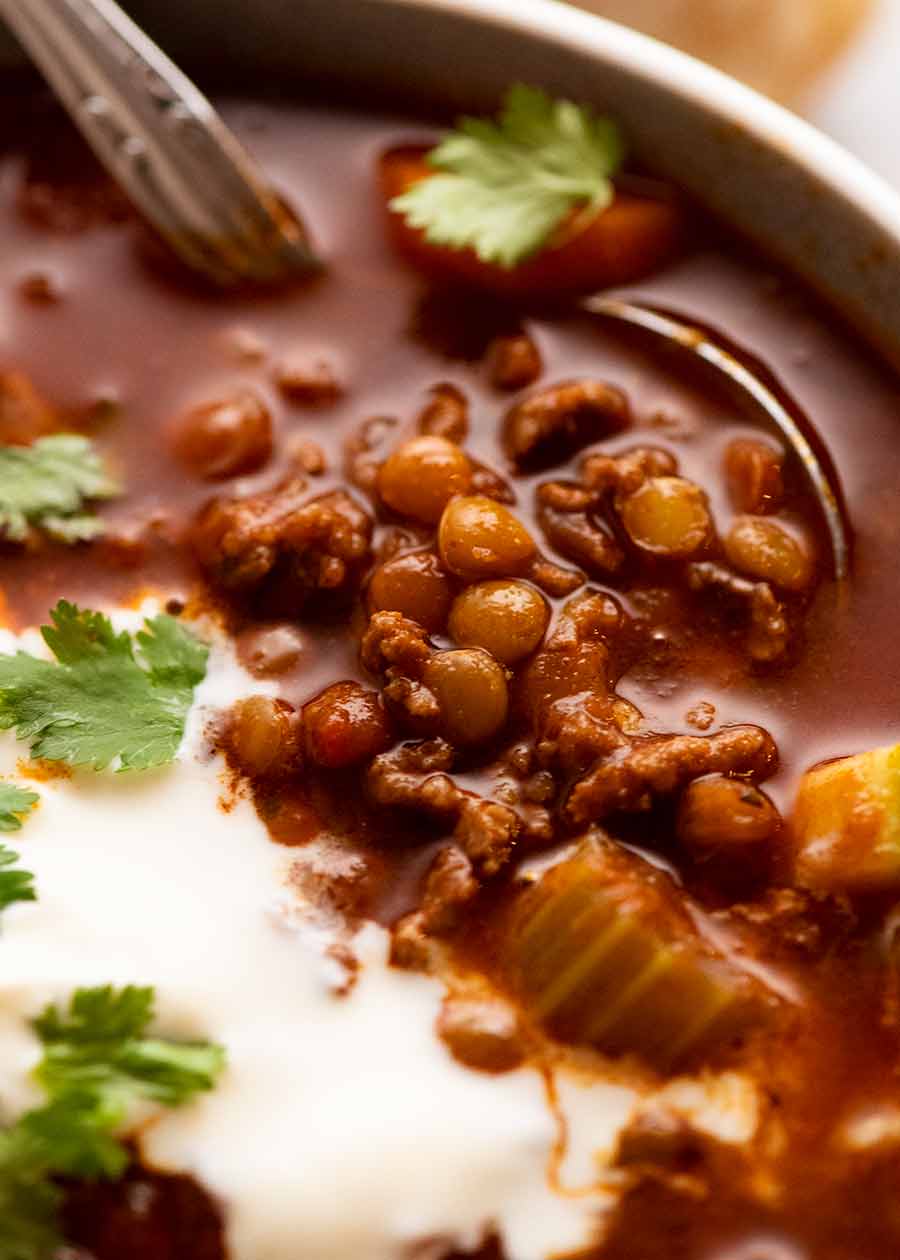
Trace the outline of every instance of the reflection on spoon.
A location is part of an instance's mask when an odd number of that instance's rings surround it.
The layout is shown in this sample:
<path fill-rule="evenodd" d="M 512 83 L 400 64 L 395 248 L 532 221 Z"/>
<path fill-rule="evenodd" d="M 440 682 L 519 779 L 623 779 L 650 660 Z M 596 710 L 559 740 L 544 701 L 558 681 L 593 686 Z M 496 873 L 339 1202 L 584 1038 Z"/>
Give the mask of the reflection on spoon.
<path fill-rule="evenodd" d="M 834 577 L 839 582 L 849 577 L 850 557 L 849 529 L 836 472 L 827 453 L 809 421 L 762 365 L 693 320 L 646 305 L 603 296 L 593 296 L 582 301 L 583 309 L 606 320 L 629 326 L 665 343 L 714 374 L 736 399 L 777 429 L 800 461 L 817 499 L 830 537 Z"/>

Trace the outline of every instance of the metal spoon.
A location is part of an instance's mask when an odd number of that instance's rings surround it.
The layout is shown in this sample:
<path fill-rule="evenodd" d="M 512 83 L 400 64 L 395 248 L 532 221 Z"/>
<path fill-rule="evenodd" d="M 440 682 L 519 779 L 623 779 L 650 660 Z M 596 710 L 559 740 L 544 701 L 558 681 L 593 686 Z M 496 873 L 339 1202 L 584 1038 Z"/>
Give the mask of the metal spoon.
<path fill-rule="evenodd" d="M 664 343 L 681 355 L 687 355 L 717 377 L 751 412 L 776 428 L 798 458 L 818 501 L 830 538 L 834 576 L 839 582 L 849 577 L 850 559 L 849 530 L 836 475 L 824 449 L 819 453 L 808 435 L 815 432 L 797 407 L 790 408 L 780 395 L 787 396 L 774 381 L 769 385 L 764 378 L 766 371 L 749 356 L 724 343 L 705 328 L 682 317 L 641 304 L 598 295 L 585 299 L 582 305 L 592 314 L 612 322 L 627 326 Z"/>
<path fill-rule="evenodd" d="M 187 266 L 222 284 L 241 280 L 272 281 L 309 273 L 319 268 L 300 223 L 270 189 L 258 168 L 200 91 L 111 0 L 0 0 L 0 13 L 47 79 L 99 158 L 137 206 Z"/>

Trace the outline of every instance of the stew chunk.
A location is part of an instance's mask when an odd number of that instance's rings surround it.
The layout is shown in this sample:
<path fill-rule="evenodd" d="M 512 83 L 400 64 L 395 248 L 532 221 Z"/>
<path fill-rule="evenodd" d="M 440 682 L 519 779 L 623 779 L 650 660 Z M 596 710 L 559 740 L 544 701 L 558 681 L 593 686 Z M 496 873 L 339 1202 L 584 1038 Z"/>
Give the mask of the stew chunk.
<path fill-rule="evenodd" d="M 304 480 L 290 481 L 272 491 L 244 498 L 217 499 L 207 506 L 193 527 L 192 540 L 196 554 L 215 586 L 231 594 L 278 607 L 286 615 L 296 612 L 314 596 L 332 600 L 355 592 L 370 555 L 372 520 L 347 492 L 339 491 L 307 499 Z"/>
<path fill-rule="evenodd" d="M 874 750 L 815 767 L 804 775 L 799 789 L 792 821 L 794 844 L 794 873 L 798 884 L 820 891 L 857 893 L 900 890 L 900 744 Z"/>
<path fill-rule="evenodd" d="M 687 1056 L 706 1051 L 735 1035 L 745 1025 L 753 1005 L 753 985 L 701 939 L 670 877 L 608 840 L 596 834 L 586 839 L 574 856 L 556 866 L 522 896 L 515 913 L 508 949 L 512 973 L 532 1015 L 563 1040 L 590 1044 L 608 1053 L 634 1052 L 658 1067 L 669 1068 Z"/>

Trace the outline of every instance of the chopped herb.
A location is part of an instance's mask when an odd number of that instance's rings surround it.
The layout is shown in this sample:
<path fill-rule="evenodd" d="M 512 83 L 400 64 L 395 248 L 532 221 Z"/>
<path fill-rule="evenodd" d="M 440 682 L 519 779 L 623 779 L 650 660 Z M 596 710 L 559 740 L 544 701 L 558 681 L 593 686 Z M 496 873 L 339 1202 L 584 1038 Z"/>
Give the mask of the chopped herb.
<path fill-rule="evenodd" d="M 34 876 L 29 872 L 16 867 L 20 859 L 18 854 L 0 842 L 0 910 L 16 902 L 35 901 Z M 35 792 L 20 788 L 13 784 L 0 781 L 0 832 L 11 832 L 19 830 L 22 825 L 22 816 L 27 814 L 40 798 Z"/>
<path fill-rule="evenodd" d="M 20 859 L 19 854 L 0 843 L 0 910 L 16 902 L 29 902 L 37 900 L 34 886 L 34 876 L 28 871 L 14 868 Z"/>
<path fill-rule="evenodd" d="M 0 832 L 13 832 L 21 829 L 22 823 L 22 816 L 27 815 L 39 799 L 38 794 L 11 784 L 0 781 Z"/>
<path fill-rule="evenodd" d="M 29 1152 L 32 1165 L 61 1176 L 114 1179 L 123 1173 L 129 1162 L 128 1151 L 114 1135 L 124 1119 L 122 1109 L 110 1107 L 102 1098 L 88 1091 L 73 1090 L 23 1115 L 11 1132 L 18 1135 L 22 1150 Z"/>
<path fill-rule="evenodd" d="M 411 227 L 423 229 L 429 243 L 456 248 L 472 247 L 482 261 L 511 268 L 539 250 L 571 211 L 580 207 L 597 213 L 609 207 L 614 195 L 610 179 L 623 161 L 624 147 L 619 130 L 611 120 L 566 100 L 554 100 L 538 89 L 519 84 L 509 89 L 498 122 L 466 117 L 428 154 L 428 163 L 440 173 L 418 182 L 390 202 L 391 209 L 403 214 Z"/>
<path fill-rule="evenodd" d="M 48 1169 L 32 1137 L 21 1124 L 0 1133 L 0 1256 L 5 1260 L 48 1260 L 62 1243 L 57 1226 L 57 1217 L 60 1204 L 60 1193 L 48 1176 Z"/>
<path fill-rule="evenodd" d="M 30 447 L 0 446 L 0 529 L 8 540 L 19 541 L 24 539 L 30 526 L 38 527 L 51 536 L 63 542 L 85 541 L 98 536 L 103 530 L 102 522 L 85 507 L 88 502 L 114 497 L 121 492 L 90 440 L 78 434 L 62 433 L 38 439 Z"/>
<path fill-rule="evenodd" d="M 51 1096 L 64 1096 L 70 1091 L 87 1091 L 110 1106 L 123 1110 L 132 1097 L 139 1096 L 174 1108 L 199 1091 L 211 1089 L 223 1063 L 222 1051 L 216 1046 L 183 1044 L 145 1038 L 144 1034 L 153 1017 L 154 994 L 152 989 L 129 986 L 117 992 L 109 987 L 79 990 L 74 996 L 66 1015 L 49 1006 L 33 1025 L 46 1050 L 35 1076 Z"/>
<path fill-rule="evenodd" d="M 4 1260 L 46 1260 L 61 1241 L 57 1227 L 60 1196 L 52 1180 L 53 1176 L 116 1178 L 125 1170 L 130 1156 L 118 1136 L 133 1104 L 144 1099 L 175 1108 L 214 1086 L 224 1064 L 224 1050 L 210 1043 L 186 1044 L 145 1037 L 154 1015 L 154 990 L 129 986 L 118 991 L 108 987 L 76 990 L 66 1012 L 50 1005 L 32 1025 L 44 1046 L 44 1056 L 34 1075 L 47 1093 L 47 1104 L 24 1114 L 12 1127 L 0 1132 L 0 1257 Z"/>
<path fill-rule="evenodd" d="M 176 620 L 164 614 L 145 621 L 143 630 L 133 637 L 126 632 L 116 633 L 107 616 L 61 601 L 51 614 L 52 625 L 43 627 L 42 636 L 57 660 L 47 661 L 23 652 L 0 654 L 0 730 L 14 727 L 19 738 L 29 743 L 32 756 L 101 770 L 116 761 L 120 770 L 152 768 L 170 762 L 178 750 L 195 688 L 205 676 L 208 649 Z"/>

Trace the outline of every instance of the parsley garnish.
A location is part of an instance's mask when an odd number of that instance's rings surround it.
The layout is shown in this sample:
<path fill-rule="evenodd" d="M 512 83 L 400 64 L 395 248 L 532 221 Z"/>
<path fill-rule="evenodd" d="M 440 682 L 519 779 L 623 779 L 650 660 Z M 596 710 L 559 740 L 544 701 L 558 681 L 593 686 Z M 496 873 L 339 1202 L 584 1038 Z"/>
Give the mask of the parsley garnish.
<path fill-rule="evenodd" d="M 34 886 L 34 877 L 30 872 L 20 869 L 12 869 L 20 859 L 19 854 L 0 843 L 0 911 L 16 902 L 29 902 L 37 900 Z"/>
<path fill-rule="evenodd" d="M 4 1132 L 0 1130 L 0 1255 L 5 1260 L 48 1260 L 62 1242 L 56 1222 L 60 1201 L 59 1191 L 49 1179 L 47 1167 L 33 1138 L 20 1124 Z"/>
<path fill-rule="evenodd" d="M 222 1048 L 208 1043 L 186 1044 L 145 1037 L 154 1013 L 154 991 L 130 986 L 120 990 L 108 987 L 76 990 L 66 1012 L 50 1005 L 32 1025 L 44 1046 L 44 1054 L 34 1076 L 47 1092 L 47 1104 L 24 1114 L 12 1127 L 0 1133 L 0 1257 L 4 1260 L 45 1260 L 61 1242 L 56 1225 L 60 1196 L 52 1177 L 116 1178 L 125 1170 L 130 1156 L 118 1137 L 133 1104 L 144 1099 L 174 1108 L 213 1088 L 225 1062 Z"/>
<path fill-rule="evenodd" d="M 610 179 L 623 161 L 624 147 L 619 130 L 611 120 L 566 100 L 554 100 L 538 89 L 519 84 L 508 90 L 498 122 L 466 117 L 429 154 L 427 160 L 440 174 L 421 180 L 390 202 L 390 209 L 403 214 L 411 227 L 424 229 L 428 242 L 456 248 L 472 247 L 483 261 L 511 268 L 540 249 L 573 208 L 584 208 L 597 213 L 607 208 L 614 197 Z"/>
<path fill-rule="evenodd" d="M 0 781 L 0 832 L 12 832 L 20 830 L 22 826 L 22 816 L 27 815 L 39 799 L 38 794 L 32 791 L 21 788 L 15 785 Z"/>
<path fill-rule="evenodd" d="M 108 499 L 120 493 L 120 487 L 110 475 L 90 440 L 78 434 L 62 433 L 38 439 L 30 447 L 0 446 L 0 530 L 8 540 L 19 541 L 25 538 L 29 525 L 39 527 L 46 533 L 63 542 L 79 542 L 97 537 L 103 530 L 102 522 L 85 508 L 87 501 Z"/>
<path fill-rule="evenodd" d="M 76 991 L 66 1015 L 51 1005 L 33 1024 L 45 1047 L 44 1058 L 35 1075 L 52 1097 L 63 1097 L 72 1092 L 86 1092 L 103 1101 L 105 1109 L 124 1113 L 130 1099 L 138 1096 L 172 1107 L 182 1104 L 198 1091 L 211 1089 L 224 1061 L 219 1047 L 207 1045 L 188 1045 L 145 1038 L 144 1033 L 153 1018 L 154 990 L 130 986 L 118 992 L 108 987 Z"/>
<path fill-rule="evenodd" d="M 16 902 L 28 902 L 36 900 L 34 877 L 30 872 L 16 868 L 20 855 L 0 842 L 0 911 Z M 40 797 L 34 792 L 0 781 L 0 832 L 11 832 L 19 830 L 22 825 L 22 815 L 29 813 Z"/>
<path fill-rule="evenodd" d="M 14 727 L 19 738 L 29 742 L 32 756 L 100 770 L 117 761 L 119 770 L 144 769 L 162 765 L 175 758 L 195 689 L 205 676 L 208 649 L 175 619 L 164 614 L 145 621 L 143 630 L 133 637 L 126 632 L 116 633 L 107 616 L 61 601 L 51 614 L 52 625 L 42 627 L 42 636 L 56 658 L 55 663 L 21 652 L 0 655 L 0 730 Z"/>

